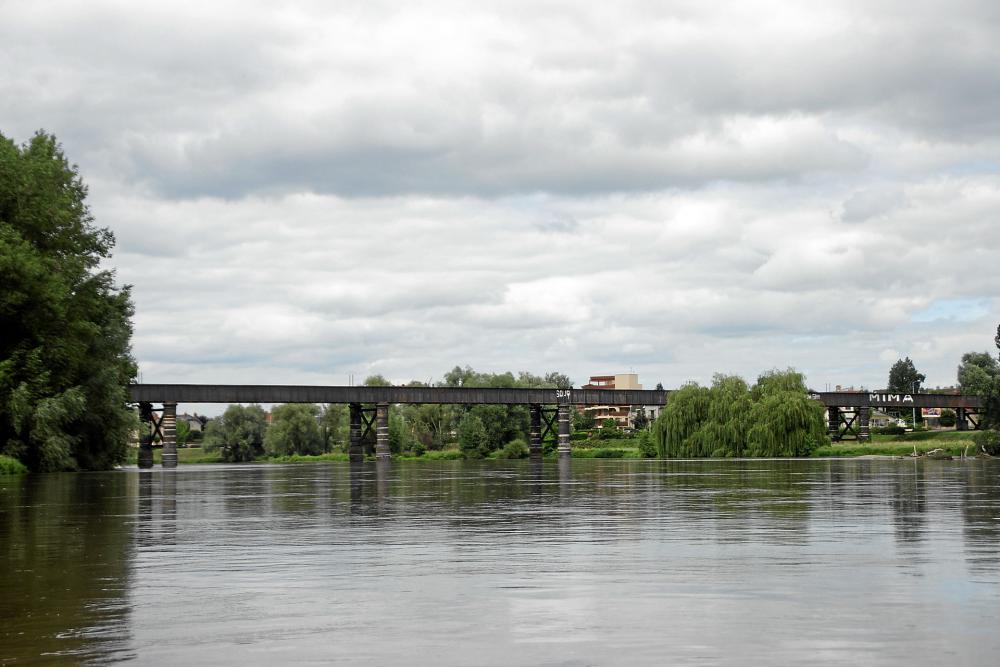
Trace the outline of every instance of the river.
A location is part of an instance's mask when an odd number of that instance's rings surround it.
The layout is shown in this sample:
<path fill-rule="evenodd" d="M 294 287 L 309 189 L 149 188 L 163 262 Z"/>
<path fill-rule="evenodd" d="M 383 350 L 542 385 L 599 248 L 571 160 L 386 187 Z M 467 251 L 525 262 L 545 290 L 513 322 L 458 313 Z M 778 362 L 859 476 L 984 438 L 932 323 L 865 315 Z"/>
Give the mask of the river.
<path fill-rule="evenodd" d="M 387 464 L 206 465 L 154 471 L 0 476 L 0 665 L 135 661 L 145 664 L 262 664 L 295 663 L 404 665 L 921 664 L 996 664 L 1000 647 L 1000 462 L 840 460 L 670 461 L 579 460 L 563 462 L 394 462 Z"/>

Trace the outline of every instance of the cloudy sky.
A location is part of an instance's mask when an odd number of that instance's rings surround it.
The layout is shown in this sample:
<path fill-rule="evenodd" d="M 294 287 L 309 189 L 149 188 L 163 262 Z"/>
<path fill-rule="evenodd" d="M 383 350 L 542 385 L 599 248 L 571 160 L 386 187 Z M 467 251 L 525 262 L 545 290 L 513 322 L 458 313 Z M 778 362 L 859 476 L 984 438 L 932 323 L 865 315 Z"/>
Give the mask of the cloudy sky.
<path fill-rule="evenodd" d="M 377 372 L 395 381 L 436 379 L 457 363 L 486 371 L 565 371 L 579 386 L 591 374 L 637 371 L 646 386 L 708 380 L 718 370 L 752 377 L 771 367 L 795 366 L 815 388 L 884 385 L 892 361 L 909 354 L 932 386 L 952 384 L 962 352 L 989 349 L 1000 317 L 1000 6 L 995 0 L 767 2 L 377 2 L 60 2 L 6 0 L 0 4 L 0 133 L 21 143 L 40 127 L 56 135 L 90 187 L 91 211 L 118 236 L 113 263 L 120 281 L 135 286 L 135 350 L 144 382 L 346 383 Z"/>

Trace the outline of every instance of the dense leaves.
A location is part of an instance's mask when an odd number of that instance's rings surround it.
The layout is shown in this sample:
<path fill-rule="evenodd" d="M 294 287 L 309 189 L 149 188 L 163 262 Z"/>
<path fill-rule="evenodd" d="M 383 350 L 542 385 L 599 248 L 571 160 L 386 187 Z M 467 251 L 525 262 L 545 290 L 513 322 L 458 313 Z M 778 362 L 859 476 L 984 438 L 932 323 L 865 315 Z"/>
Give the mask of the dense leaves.
<path fill-rule="evenodd" d="M 963 393 L 981 396 L 985 404 L 985 414 L 983 418 L 983 426 L 991 428 L 1000 427 L 1000 364 L 995 357 L 986 352 L 968 352 L 962 356 L 957 375 L 958 382 Z M 998 327 L 997 345 L 1000 349 L 1000 327 Z"/>
<path fill-rule="evenodd" d="M 322 453 L 325 449 L 325 442 L 319 421 L 320 412 L 318 406 L 311 404 L 286 404 L 275 407 L 272 412 L 272 423 L 267 429 L 263 442 L 264 450 L 268 455 L 277 456 L 294 454 L 313 455 Z"/>
<path fill-rule="evenodd" d="M 34 470 L 105 469 L 125 460 L 129 438 L 138 422 L 128 407 L 126 387 L 137 372 L 130 351 L 132 305 L 128 288 L 116 288 L 112 271 L 100 270 L 100 261 L 109 257 L 115 239 L 109 230 L 95 227 L 85 200 L 87 191 L 74 166 L 69 165 L 54 137 L 40 133 L 22 147 L 0 136 L 0 292 L 0 451 L 18 458 Z"/>
<path fill-rule="evenodd" d="M 689 384 L 672 393 L 668 404 L 654 424 L 654 435 L 657 453 L 662 457 L 735 457 L 742 456 L 765 457 L 806 456 L 819 445 L 828 443 L 822 405 L 809 399 L 802 375 L 790 370 L 770 372 L 760 376 L 752 389 L 740 377 L 716 375 L 710 388 Z"/>
<path fill-rule="evenodd" d="M 223 460 L 231 462 L 251 461 L 263 453 L 265 433 L 267 428 L 266 412 L 258 405 L 243 406 L 239 405 L 230 405 L 222 416 L 211 421 L 206 428 L 203 447 L 207 451 L 220 450 Z"/>
<path fill-rule="evenodd" d="M 890 369 L 888 380 L 887 390 L 891 392 L 902 393 L 910 393 L 918 391 L 920 386 L 926 379 L 925 375 L 918 372 L 912 360 L 908 356 L 904 359 L 897 360 Z"/>

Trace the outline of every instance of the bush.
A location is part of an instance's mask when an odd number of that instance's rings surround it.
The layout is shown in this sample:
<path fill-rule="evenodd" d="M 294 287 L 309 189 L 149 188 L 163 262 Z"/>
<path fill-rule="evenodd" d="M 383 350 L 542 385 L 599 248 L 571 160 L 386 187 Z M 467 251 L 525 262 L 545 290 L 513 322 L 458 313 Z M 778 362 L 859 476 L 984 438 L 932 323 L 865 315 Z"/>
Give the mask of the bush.
<path fill-rule="evenodd" d="M 657 456 L 657 452 L 655 443 L 651 433 L 647 430 L 644 430 L 638 434 L 637 443 L 640 454 L 643 458 L 654 458 Z"/>
<path fill-rule="evenodd" d="M 604 420 L 599 430 L 598 438 L 602 440 L 607 440 L 621 437 L 621 433 L 617 426 L 617 422 L 613 418 L 609 418 Z"/>
<path fill-rule="evenodd" d="M 975 433 L 972 438 L 978 450 L 993 456 L 1000 456 L 1000 431 L 990 430 Z"/>
<path fill-rule="evenodd" d="M 884 427 L 872 429 L 872 433 L 880 435 L 895 436 L 902 435 L 906 433 L 905 427 L 893 424 Z"/>
<path fill-rule="evenodd" d="M 425 454 L 427 450 L 426 446 L 422 442 L 418 440 L 412 444 L 411 449 L 412 454 L 416 456 L 421 456 Z"/>
<path fill-rule="evenodd" d="M 529 456 L 529 448 L 526 442 L 522 439 L 516 439 L 507 443 L 499 452 L 498 458 L 503 459 L 521 459 Z"/>
<path fill-rule="evenodd" d="M 956 425 L 957 419 L 955 411 L 948 409 L 943 409 L 939 418 L 939 425 L 943 427 L 953 427 Z"/>
<path fill-rule="evenodd" d="M 0 454 L 0 474 L 22 474 L 27 472 L 27 468 L 18 460 L 12 457 Z"/>

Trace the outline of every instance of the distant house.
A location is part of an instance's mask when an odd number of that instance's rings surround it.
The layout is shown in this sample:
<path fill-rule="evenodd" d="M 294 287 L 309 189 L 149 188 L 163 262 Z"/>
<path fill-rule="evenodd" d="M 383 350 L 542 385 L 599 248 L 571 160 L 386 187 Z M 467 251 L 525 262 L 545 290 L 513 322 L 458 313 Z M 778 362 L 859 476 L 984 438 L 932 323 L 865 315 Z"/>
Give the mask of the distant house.
<path fill-rule="evenodd" d="M 207 418 L 196 414 L 192 415 L 184 413 L 177 416 L 177 421 L 178 423 L 182 421 L 187 424 L 190 432 L 201 432 L 208 420 Z"/>
<path fill-rule="evenodd" d="M 633 408 L 638 408 L 639 406 L 608 404 L 604 405 L 579 406 L 578 409 L 593 416 L 595 425 L 600 426 L 608 419 L 613 419 L 619 428 L 631 428 L 635 412 Z M 608 390 L 642 390 L 642 386 L 638 381 L 638 375 L 633 373 L 611 375 L 591 376 L 589 382 L 580 388 L 587 390 L 597 389 Z M 646 408 L 647 417 L 652 418 L 649 408 Z"/>

